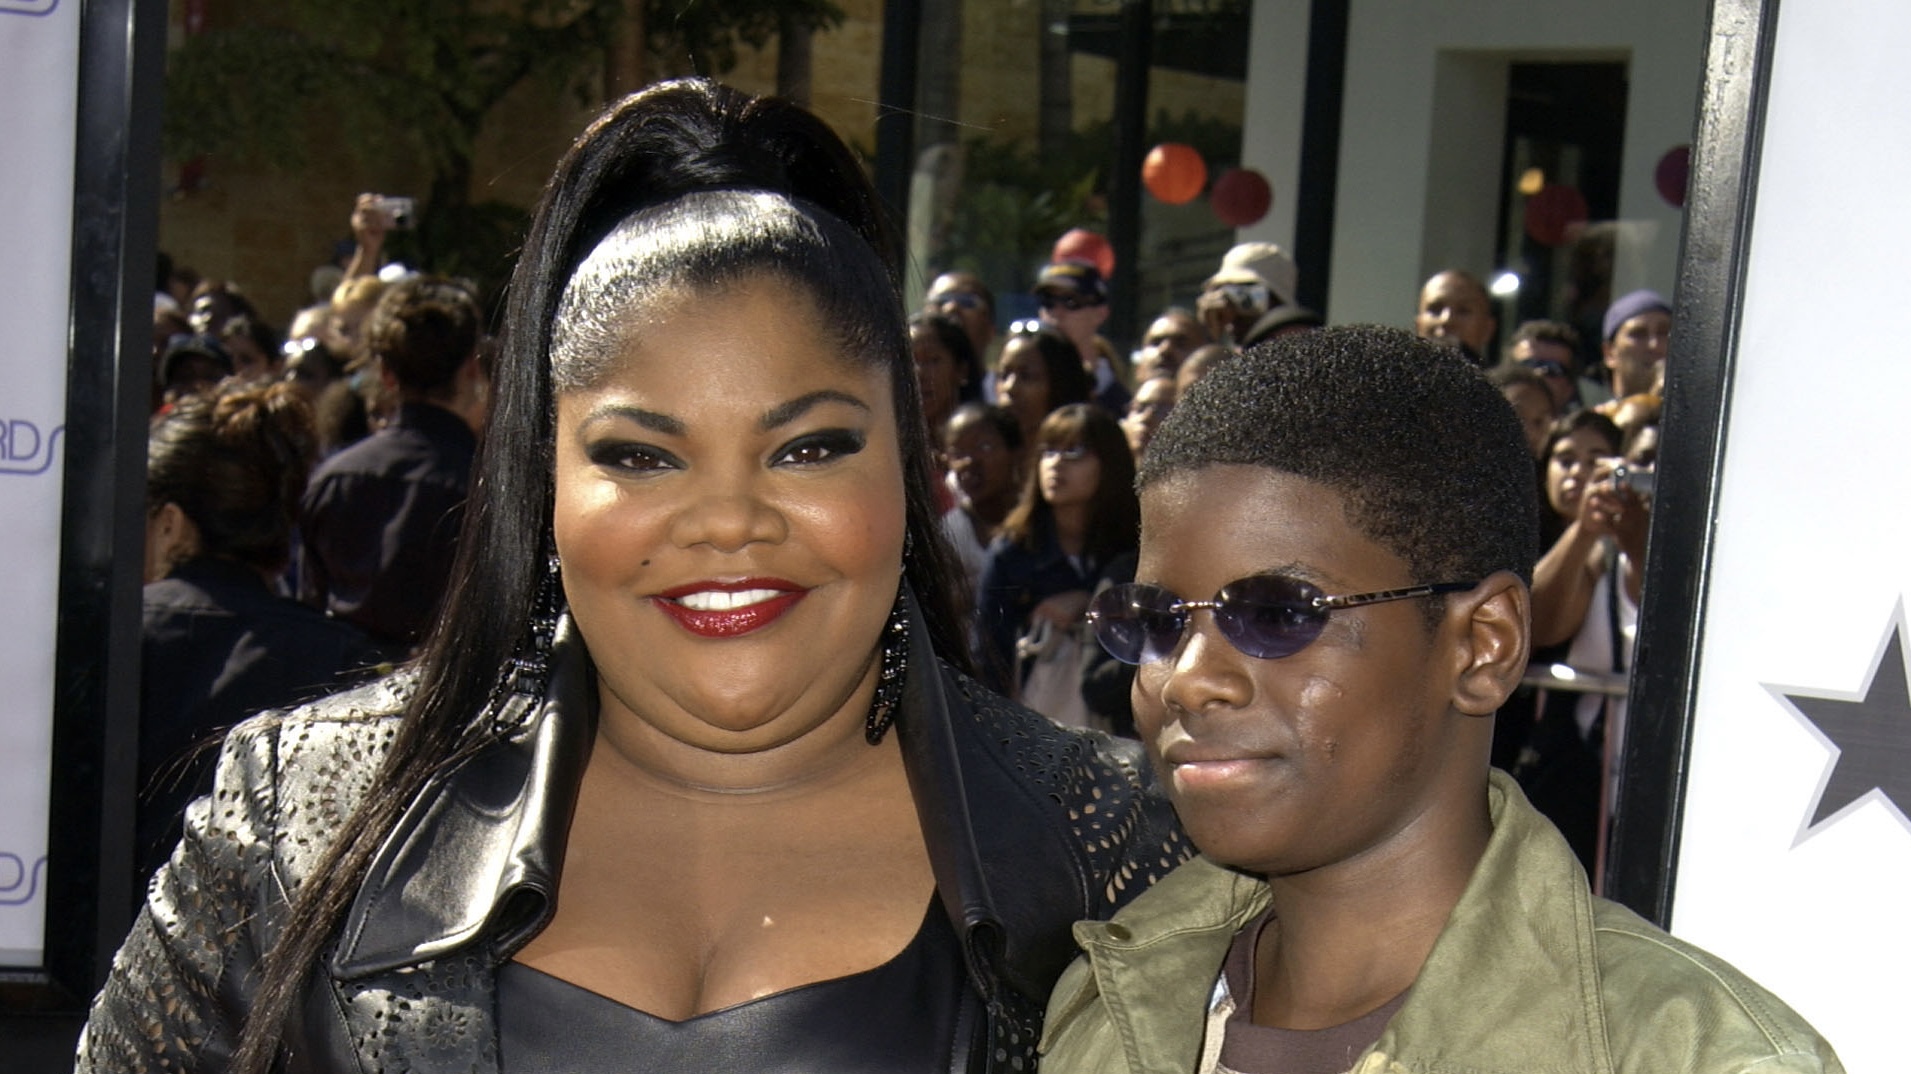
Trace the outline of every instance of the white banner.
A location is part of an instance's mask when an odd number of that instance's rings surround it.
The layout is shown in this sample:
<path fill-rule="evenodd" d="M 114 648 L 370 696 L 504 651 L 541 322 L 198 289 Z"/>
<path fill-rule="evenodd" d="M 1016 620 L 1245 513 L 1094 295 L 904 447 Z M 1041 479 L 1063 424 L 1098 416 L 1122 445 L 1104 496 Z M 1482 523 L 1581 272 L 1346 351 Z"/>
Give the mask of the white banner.
<path fill-rule="evenodd" d="M 1729 959 L 1792 1004 L 1827 1036 L 1853 1074 L 1898 1074 L 1907 1064 L 1897 1025 L 1911 996 L 1905 970 L 1911 963 L 1911 697 L 1907 697 L 1905 609 L 1911 598 L 1911 467 L 1905 460 L 1911 361 L 1902 303 L 1911 283 L 1911 219 L 1900 205 L 1911 159 L 1911 66 L 1905 62 L 1911 7 L 1900 0 L 1780 3 L 1722 472 L 1672 924 L 1675 932 Z"/>
<path fill-rule="evenodd" d="M 0 467 L 0 669 L 0 966 L 39 967 L 44 956 L 45 890 L 62 472 L 79 46 L 79 0 L 0 0 L 0 160 L 0 326 Z"/>

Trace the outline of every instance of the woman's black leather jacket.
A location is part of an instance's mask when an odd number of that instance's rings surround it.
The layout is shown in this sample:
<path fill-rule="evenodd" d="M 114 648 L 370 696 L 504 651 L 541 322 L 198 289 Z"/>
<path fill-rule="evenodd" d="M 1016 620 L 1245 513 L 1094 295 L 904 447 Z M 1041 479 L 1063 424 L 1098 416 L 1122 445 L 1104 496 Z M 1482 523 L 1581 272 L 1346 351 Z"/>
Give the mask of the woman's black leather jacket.
<path fill-rule="evenodd" d="M 522 720 L 414 799 L 376 859 L 284 1040 L 283 1068 L 289 1072 L 497 1071 L 496 969 L 541 929 L 551 913 L 571 811 L 594 731 L 596 697 L 589 657 L 567 621 L 560 627 L 545 695 L 527 702 Z M 962 939 L 971 983 L 983 1000 L 991 1045 L 967 1063 L 970 1070 L 1030 1071 L 1049 986 L 1076 953 L 1069 926 L 1078 919 L 1106 917 L 1190 854 L 1166 801 L 1147 778 L 1135 744 L 1059 728 L 934 661 L 919 618 L 912 626 L 903 710 L 896 726 L 944 906 Z M 91 1014 L 79 1050 L 79 1072 L 223 1071 L 257 983 L 260 958 L 280 932 L 291 896 L 351 811 L 370 792 L 406 700 L 409 680 L 401 676 L 239 726 L 224 745 L 213 792 L 189 808 L 183 842 L 159 876 Z"/>

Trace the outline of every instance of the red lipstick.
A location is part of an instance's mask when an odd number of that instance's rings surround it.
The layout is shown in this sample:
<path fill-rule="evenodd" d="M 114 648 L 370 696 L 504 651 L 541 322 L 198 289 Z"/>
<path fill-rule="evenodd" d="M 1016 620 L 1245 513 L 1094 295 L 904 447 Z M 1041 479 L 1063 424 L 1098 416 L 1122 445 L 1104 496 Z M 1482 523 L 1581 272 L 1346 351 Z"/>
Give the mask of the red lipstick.
<path fill-rule="evenodd" d="M 709 580 L 690 583 L 662 591 L 651 598 L 654 605 L 689 632 L 701 637 L 721 639 L 742 636 L 769 626 L 807 595 L 807 590 L 787 580 L 771 578 L 750 578 L 726 581 Z"/>

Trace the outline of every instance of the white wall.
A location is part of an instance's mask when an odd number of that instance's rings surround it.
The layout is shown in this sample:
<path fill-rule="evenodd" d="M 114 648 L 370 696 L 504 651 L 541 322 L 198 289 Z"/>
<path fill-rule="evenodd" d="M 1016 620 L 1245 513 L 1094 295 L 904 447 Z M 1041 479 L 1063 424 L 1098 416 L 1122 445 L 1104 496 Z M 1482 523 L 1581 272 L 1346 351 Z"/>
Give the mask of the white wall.
<path fill-rule="evenodd" d="M 0 281 L 0 324 L 7 325 L 7 344 L 0 362 L 0 564 L 0 609 L 7 623 L 0 641 L 0 966 L 38 967 L 43 956 L 56 612 L 62 479 L 61 444 L 65 398 L 78 71 L 79 3 L 54 0 L 0 0 L 0 146 Z"/>
<path fill-rule="evenodd" d="M 1708 11 L 1704 3 L 1655 0 L 1610 0 L 1596 5 L 1577 0 L 1352 0 L 1328 317 L 1336 322 L 1410 323 L 1418 284 L 1435 269 L 1457 266 L 1481 273 L 1493 268 L 1506 64 L 1516 60 L 1629 60 L 1631 77 L 1620 201 L 1625 237 L 1615 268 L 1614 293 L 1644 285 L 1673 290 L 1681 214 L 1657 197 L 1652 170 L 1665 150 L 1691 141 Z M 1244 236 L 1291 242 L 1308 3 L 1304 0 L 1256 0 L 1244 154 L 1276 183 L 1276 210 Z"/>
<path fill-rule="evenodd" d="M 1911 472 L 1903 462 L 1904 403 L 1911 395 L 1902 326 L 1911 220 L 1901 209 L 1903 176 L 1911 172 L 1911 69 L 1903 62 L 1911 10 L 1902 0 L 1818 0 L 1780 5 L 1717 509 L 1690 767 L 1672 916 L 1673 930 L 1735 962 L 1792 1004 L 1829 1038 L 1852 1074 L 1896 1074 L 1907 1068 L 1899 1020 L 1911 998 L 1906 967 L 1911 965 L 1911 708 L 1883 688 L 1886 639 L 1902 625 L 1911 584 Z M 1865 696 L 1875 671 L 1877 708 L 1840 748 L 1784 695 L 1853 699 Z M 1835 375 L 1800 375 L 1801 360 L 1836 358 Z M 1837 764 L 1866 778 L 1853 786 L 1826 786 Z M 1827 349 L 1827 327 L 1836 326 L 1835 354 Z M 1893 793 L 1862 792 L 1878 779 Z M 1836 792 L 1821 811 L 1819 793 Z"/>
<path fill-rule="evenodd" d="M 1253 226 L 1237 230 L 1237 241 L 1270 241 L 1292 252 L 1296 226 L 1296 194 L 1298 189 L 1310 5 L 1306 0 L 1255 0 L 1250 26 L 1249 65 L 1243 114 L 1242 166 L 1258 170 L 1270 183 L 1274 197 L 1268 214 Z"/>

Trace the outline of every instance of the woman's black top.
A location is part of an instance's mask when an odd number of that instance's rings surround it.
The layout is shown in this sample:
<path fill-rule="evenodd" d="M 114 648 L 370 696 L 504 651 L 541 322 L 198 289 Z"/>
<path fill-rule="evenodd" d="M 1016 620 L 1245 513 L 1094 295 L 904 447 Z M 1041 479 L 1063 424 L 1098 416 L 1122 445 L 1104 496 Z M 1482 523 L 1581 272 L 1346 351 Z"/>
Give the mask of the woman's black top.
<path fill-rule="evenodd" d="M 937 900 L 909 945 L 890 961 L 866 971 L 785 991 L 679 1022 L 651 1015 L 513 961 L 500 969 L 498 998 L 502 1070 L 511 1074 L 608 1074 L 642 1070 L 646 1074 L 702 1074 L 719 1071 L 777 1074 L 941 1074 L 968 1069 L 968 1056 L 981 1052 L 979 1002 L 967 983 L 956 935 Z"/>

